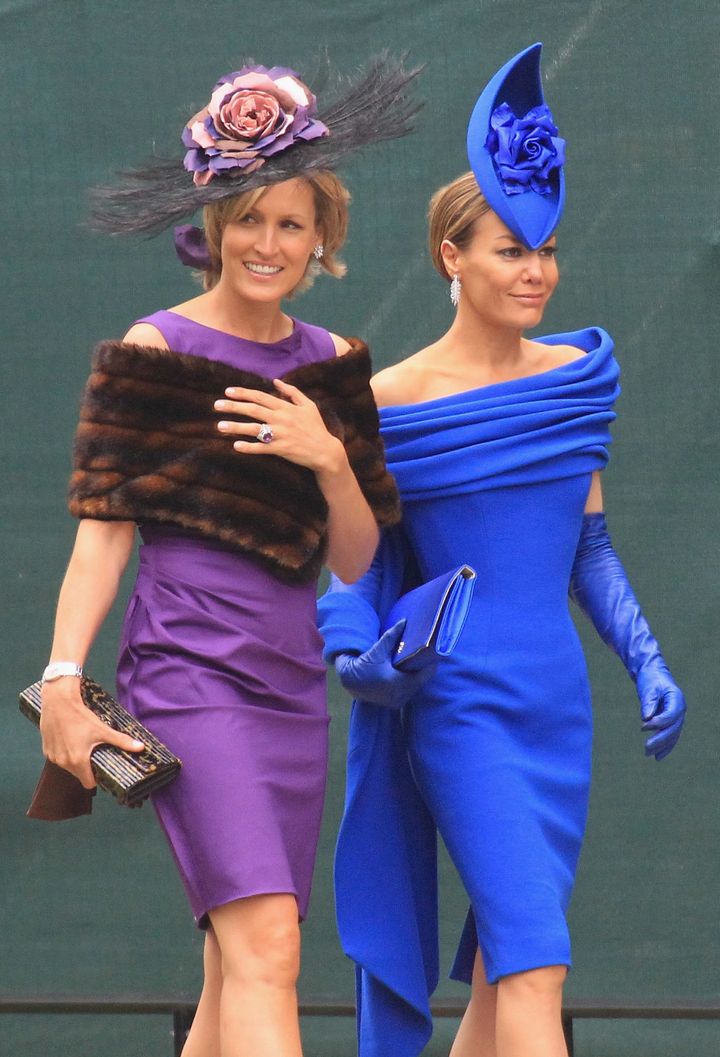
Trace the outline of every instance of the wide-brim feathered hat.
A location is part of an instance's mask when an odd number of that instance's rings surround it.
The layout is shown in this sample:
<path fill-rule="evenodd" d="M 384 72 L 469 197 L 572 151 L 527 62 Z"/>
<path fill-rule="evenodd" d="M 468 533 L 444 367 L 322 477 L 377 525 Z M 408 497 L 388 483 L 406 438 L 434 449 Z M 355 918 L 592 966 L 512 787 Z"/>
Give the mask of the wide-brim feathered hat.
<path fill-rule="evenodd" d="M 540 66 L 542 43 L 536 43 L 513 57 L 494 75 L 480 94 L 470 118 L 467 135 L 467 150 L 470 165 L 482 193 L 491 208 L 517 237 L 530 249 L 536 249 L 545 243 L 559 222 L 564 202 L 564 175 L 565 141 L 561 138 L 543 94 Z"/>
<path fill-rule="evenodd" d="M 361 147 L 404 136 L 413 129 L 411 121 L 422 105 L 407 90 L 421 68 L 405 69 L 404 57 L 394 58 L 383 52 L 352 80 L 335 78 L 334 99 L 319 110 L 314 94 L 293 70 L 285 67 L 268 68 L 251 63 L 217 81 L 207 105 L 187 121 L 182 136 L 186 156 L 170 159 L 154 158 L 142 167 L 121 173 L 117 184 L 92 190 L 91 226 L 111 234 L 156 234 L 209 204 L 260 187 L 334 168 Z"/>

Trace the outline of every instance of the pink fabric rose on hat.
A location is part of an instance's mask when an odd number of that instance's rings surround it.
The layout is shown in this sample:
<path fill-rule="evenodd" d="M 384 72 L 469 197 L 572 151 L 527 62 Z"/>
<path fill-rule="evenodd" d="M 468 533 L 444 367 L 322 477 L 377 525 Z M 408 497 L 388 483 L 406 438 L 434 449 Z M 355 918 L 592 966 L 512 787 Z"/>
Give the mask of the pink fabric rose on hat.
<path fill-rule="evenodd" d="M 215 86 L 209 104 L 191 119 L 184 128 L 182 138 L 184 145 L 189 148 L 184 159 L 184 167 L 193 174 L 193 182 L 200 187 L 206 185 L 218 174 L 237 168 L 249 174 L 263 165 L 266 158 L 285 150 L 299 142 L 306 142 L 329 134 L 327 127 L 316 118 L 316 98 L 293 70 L 281 67 L 266 68 L 258 66 L 243 68 L 220 79 Z"/>

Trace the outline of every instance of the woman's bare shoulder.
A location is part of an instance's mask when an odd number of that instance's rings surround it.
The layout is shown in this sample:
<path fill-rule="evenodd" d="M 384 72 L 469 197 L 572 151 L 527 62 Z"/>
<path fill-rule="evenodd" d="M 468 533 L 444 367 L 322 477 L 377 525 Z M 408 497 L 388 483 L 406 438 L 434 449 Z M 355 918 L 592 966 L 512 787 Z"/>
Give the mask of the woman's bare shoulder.
<path fill-rule="evenodd" d="M 554 345 L 544 344 L 540 342 L 533 342 L 541 351 L 542 358 L 550 368 L 559 367 L 577 360 L 586 355 L 585 350 L 571 345 Z"/>
<path fill-rule="evenodd" d="M 329 332 L 335 347 L 336 356 L 342 356 L 351 350 L 352 347 L 346 339 L 336 334 Z"/>
<path fill-rule="evenodd" d="M 377 406 L 386 407 L 395 405 L 416 403 L 422 396 L 422 389 L 425 372 L 423 365 L 423 355 L 425 349 L 405 359 L 380 371 L 372 378 L 371 383 Z"/>
<path fill-rule="evenodd" d="M 142 322 L 133 324 L 122 339 L 123 343 L 140 345 L 152 348 L 168 349 L 169 347 L 165 339 L 159 330 L 151 324 Z"/>

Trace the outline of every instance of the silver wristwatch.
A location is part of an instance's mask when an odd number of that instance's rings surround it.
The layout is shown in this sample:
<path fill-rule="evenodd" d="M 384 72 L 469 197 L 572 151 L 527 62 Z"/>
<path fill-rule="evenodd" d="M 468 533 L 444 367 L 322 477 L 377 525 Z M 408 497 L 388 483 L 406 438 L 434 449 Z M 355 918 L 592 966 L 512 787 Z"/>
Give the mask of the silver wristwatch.
<path fill-rule="evenodd" d="M 69 676 L 82 677 L 83 673 L 82 667 L 74 662 L 55 661 L 47 665 L 42 675 L 41 683 L 50 682 L 65 676 Z"/>

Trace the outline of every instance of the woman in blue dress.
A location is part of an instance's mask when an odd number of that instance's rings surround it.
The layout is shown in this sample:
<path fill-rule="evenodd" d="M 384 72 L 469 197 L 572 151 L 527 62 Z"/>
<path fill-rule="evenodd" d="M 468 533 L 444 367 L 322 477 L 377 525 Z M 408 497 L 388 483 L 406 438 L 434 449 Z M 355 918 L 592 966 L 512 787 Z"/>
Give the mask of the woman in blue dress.
<path fill-rule="evenodd" d="M 343 684 L 356 698 L 351 724 L 346 808 L 338 846 L 336 877 L 339 924 L 345 950 L 357 963 L 360 1057 L 417 1057 L 432 1033 L 428 997 L 438 981 L 435 833 L 440 832 L 471 901 L 452 976 L 472 984 L 471 998 L 450 1057 L 566 1057 L 561 1018 L 562 987 L 571 959 L 566 916 L 586 819 L 590 773 L 591 708 L 585 661 L 569 612 L 569 594 L 590 617 L 604 640 L 619 654 L 637 685 L 648 753 L 661 760 L 679 737 L 685 707 L 609 541 L 603 513 L 600 473 L 606 462 L 618 375 L 611 338 L 598 327 L 528 341 L 523 332 L 538 325 L 558 281 L 554 230 L 562 210 L 564 146 L 542 97 L 538 44 L 510 60 L 482 92 L 470 122 L 468 149 L 473 170 L 437 192 L 430 206 L 430 248 L 435 267 L 449 283 L 457 312 L 452 326 L 439 340 L 374 378 L 389 467 L 396 477 L 403 503 L 403 529 L 387 532 L 370 573 L 350 589 L 335 583 L 321 603 L 321 631 Z M 388 607 L 413 582 L 429 580 L 466 561 L 477 570 L 477 587 L 459 647 L 429 676 L 403 674 L 390 664 L 402 626 L 380 633 Z"/>

